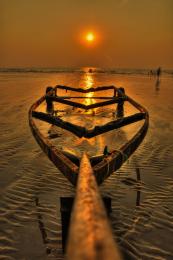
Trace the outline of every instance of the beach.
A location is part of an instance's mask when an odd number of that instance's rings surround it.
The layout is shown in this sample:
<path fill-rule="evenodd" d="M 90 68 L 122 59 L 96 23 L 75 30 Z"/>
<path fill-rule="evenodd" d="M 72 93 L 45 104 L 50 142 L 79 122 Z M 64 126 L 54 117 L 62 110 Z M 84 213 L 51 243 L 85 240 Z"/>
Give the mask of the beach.
<path fill-rule="evenodd" d="M 173 72 L 164 72 L 159 79 L 154 76 L 149 76 L 146 70 L 142 71 L 136 70 L 93 70 L 93 73 L 88 73 L 88 69 L 40 70 L 0 70 L 0 77 L 1 98 L 0 105 L 1 112 L 0 145 L 1 152 L 0 165 L 0 259 L 27 259 L 31 260 L 58 259 L 63 259 L 60 207 L 60 197 L 74 197 L 75 189 L 48 159 L 33 138 L 28 122 L 28 112 L 31 105 L 44 94 L 47 86 L 63 85 L 79 87 L 93 87 L 105 85 L 112 85 L 125 88 L 127 94 L 147 109 L 150 117 L 150 124 L 148 132 L 144 140 L 140 146 L 125 164 L 115 173 L 108 178 L 100 187 L 101 195 L 110 197 L 112 201 L 112 211 L 110 217 L 113 234 L 122 252 L 127 259 L 173 259 L 173 249 L 172 245 L 173 239 L 173 124 L 172 120 L 173 110 Z M 87 143 L 85 139 L 72 146 L 72 140 L 68 138 L 62 142 L 57 143 L 74 153 L 76 148 L 78 156 L 84 150 L 93 147 L 93 154 L 100 154 L 106 144 L 103 137 L 97 147 L 94 142 Z M 129 138 L 132 130 L 122 128 L 122 131 L 117 133 L 112 142 L 112 134 L 107 139 L 111 149 L 117 149 L 119 144 Z M 140 172 L 141 180 L 140 188 L 132 182 L 128 182 L 128 178 L 136 179 L 136 171 Z M 39 225 L 44 226 L 44 237 Z M 132 110 L 127 107 L 127 113 Z M 133 131 L 136 128 L 132 126 Z"/>

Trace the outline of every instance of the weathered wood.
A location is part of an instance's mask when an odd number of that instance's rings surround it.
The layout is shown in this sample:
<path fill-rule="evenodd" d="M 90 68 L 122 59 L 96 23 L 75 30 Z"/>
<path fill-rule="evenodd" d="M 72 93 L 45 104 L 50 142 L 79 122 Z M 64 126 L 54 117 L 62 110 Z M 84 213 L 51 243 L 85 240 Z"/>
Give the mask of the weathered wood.
<path fill-rule="evenodd" d="M 86 109 L 86 105 L 85 105 L 81 103 L 79 103 L 65 99 L 57 96 L 53 96 L 55 97 L 49 97 L 50 100 L 56 102 L 68 105 L 73 107 L 77 107 L 82 109 Z"/>
<path fill-rule="evenodd" d="M 121 103 L 126 99 L 123 97 L 113 98 L 109 98 L 109 100 L 101 102 L 97 102 L 93 104 L 87 105 L 72 101 L 65 99 L 61 97 L 55 96 L 50 96 L 46 98 L 50 99 L 52 101 L 68 105 L 73 107 L 77 107 L 82 109 L 87 110 L 99 107 L 104 106 L 110 105 L 116 103 Z"/>
<path fill-rule="evenodd" d="M 136 133 L 133 137 L 118 150 L 112 151 L 110 155 L 101 157 L 97 160 L 93 162 L 93 169 L 98 183 L 101 184 L 108 176 L 121 167 L 121 166 L 137 148 L 143 140 L 147 132 L 149 124 L 149 116 L 147 110 L 135 101 L 126 95 L 127 101 L 128 101 L 141 112 L 145 114 L 144 121 L 142 126 Z M 40 104 L 45 101 L 45 96 L 43 96 L 32 105 L 29 111 L 29 124 L 31 128 L 33 135 L 42 149 L 48 156 L 55 165 L 67 178 L 75 186 L 77 181 L 78 175 L 78 164 L 74 163 L 70 158 L 62 153 L 62 150 L 55 148 L 40 132 L 38 128 L 32 115 Z M 114 88 L 118 91 L 116 87 Z M 92 164 L 92 157 L 91 162 Z"/>
<path fill-rule="evenodd" d="M 73 133 L 77 136 L 80 137 L 91 138 L 93 137 L 112 130 L 119 128 L 132 123 L 136 122 L 145 118 L 145 113 L 137 113 L 133 115 L 127 117 L 112 121 L 104 125 L 100 126 L 96 126 L 92 129 L 88 130 L 84 127 L 83 127 L 67 122 L 56 116 L 50 115 L 52 114 L 48 114 L 41 112 L 33 111 L 32 114 L 32 116 L 36 118 L 55 125 L 67 130 Z"/>
<path fill-rule="evenodd" d="M 60 209 L 61 215 L 62 233 L 62 245 L 63 251 L 65 254 L 66 248 L 67 240 L 70 223 L 71 214 L 74 202 L 74 197 L 60 197 Z M 106 210 L 107 216 L 109 217 L 111 212 L 112 212 L 112 201 L 110 197 L 102 197 L 103 202 Z"/>
<path fill-rule="evenodd" d="M 32 116 L 36 118 L 52 124 L 58 126 L 63 129 L 67 130 L 73 133 L 77 136 L 80 137 L 85 136 L 86 129 L 85 127 L 81 127 L 68 122 L 64 121 L 60 118 L 56 116 L 50 115 L 52 114 L 48 114 L 41 112 L 33 111 L 32 114 Z"/>
<path fill-rule="evenodd" d="M 48 113 L 52 113 L 54 109 L 53 102 L 49 97 L 55 95 L 55 91 L 53 87 L 49 86 L 46 88 L 46 98 L 45 96 L 47 107 L 47 111 Z"/>
<path fill-rule="evenodd" d="M 104 180 L 106 178 L 111 174 L 120 168 L 123 163 L 129 158 L 131 154 L 133 154 L 143 140 L 147 132 L 149 124 L 149 117 L 147 111 L 146 111 L 144 124 L 143 125 L 133 137 L 132 139 L 131 139 L 127 142 L 118 150 L 112 151 L 110 155 L 93 167 L 93 168 L 98 184 L 101 184 Z M 104 172 L 104 176 L 103 178 L 103 174 Z"/>
<path fill-rule="evenodd" d="M 71 219 L 68 239 L 66 259 L 73 260 L 103 260 L 108 259 L 110 260 L 121 259 L 121 257 L 117 246 L 113 238 L 110 226 L 108 222 L 107 216 L 98 188 L 89 160 L 86 154 L 84 154 L 81 161 L 78 180 L 77 187 L 76 196 L 75 200 Z"/>
<path fill-rule="evenodd" d="M 112 130 L 120 128 L 129 124 L 137 122 L 145 118 L 145 113 L 136 113 L 136 114 L 126 117 L 116 120 L 110 122 L 104 125 L 100 126 L 95 126 L 95 128 L 87 131 L 85 131 L 85 133 L 84 137 L 87 138 L 91 138 L 95 136 L 99 135 Z"/>
<path fill-rule="evenodd" d="M 75 155 L 71 153 L 66 151 L 62 151 L 62 153 L 74 163 L 78 166 L 80 165 L 80 159 L 82 158 L 79 158 Z M 97 164 L 103 160 L 105 156 L 102 154 L 94 156 L 93 156 L 89 158 L 90 160 L 91 165 L 93 166 Z"/>
<path fill-rule="evenodd" d="M 101 102 L 100 102 L 92 104 L 86 106 L 87 108 L 85 109 L 89 110 L 87 109 L 91 109 L 95 108 L 109 105 L 117 103 L 122 102 L 122 98 L 113 98 L 107 101 Z"/>
<path fill-rule="evenodd" d="M 140 112 L 145 113 L 148 115 L 148 114 L 147 110 L 134 100 L 128 96 L 126 96 L 127 100 L 127 102 L 128 100 L 130 104 L 131 103 L 135 108 L 136 106 L 136 110 L 137 108 Z"/>
<path fill-rule="evenodd" d="M 45 96 L 43 97 L 42 97 L 36 102 L 32 105 L 29 111 L 29 123 L 32 133 L 35 138 L 37 142 L 48 157 L 61 172 L 63 172 L 64 176 L 74 185 L 76 185 L 78 173 L 79 168 L 58 149 L 54 146 L 53 146 L 51 142 L 44 137 L 37 127 L 33 119 L 32 114 L 33 110 L 42 102 L 45 100 Z"/>
<path fill-rule="evenodd" d="M 121 102 L 118 103 L 117 108 L 117 117 L 123 117 L 124 115 L 124 101 L 122 98 Z M 119 99 L 120 98 L 126 97 L 125 96 L 125 92 L 124 88 L 120 87 L 122 88 L 119 88 L 117 91 Z"/>
<path fill-rule="evenodd" d="M 59 96 L 60 98 L 67 99 L 100 99 L 109 100 L 115 98 L 113 97 L 105 97 L 101 96 L 103 97 L 99 96 L 93 96 L 89 97 L 85 96 Z"/>
<path fill-rule="evenodd" d="M 81 88 L 77 88 L 66 86 L 61 85 L 57 85 L 56 84 L 55 89 L 60 89 L 73 91 L 78 92 L 84 93 L 95 92 L 99 91 L 110 90 L 110 89 L 114 90 L 116 89 L 115 86 L 111 85 L 112 86 L 102 86 L 94 88 L 92 87 L 87 89 Z"/>

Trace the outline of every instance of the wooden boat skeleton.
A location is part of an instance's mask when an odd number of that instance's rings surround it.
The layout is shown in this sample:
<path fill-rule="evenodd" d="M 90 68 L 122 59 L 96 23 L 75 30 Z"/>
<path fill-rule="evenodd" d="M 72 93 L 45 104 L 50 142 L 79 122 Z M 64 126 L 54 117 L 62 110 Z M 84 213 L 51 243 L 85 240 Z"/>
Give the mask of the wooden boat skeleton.
<path fill-rule="evenodd" d="M 91 138 L 98 135 L 138 121 L 143 120 L 143 124 L 136 134 L 118 150 L 113 150 L 107 155 L 94 156 L 89 158 L 98 184 L 100 184 L 112 173 L 119 169 L 122 165 L 138 147 L 144 138 L 147 132 L 149 124 L 149 116 L 147 110 L 131 98 L 124 94 L 121 87 L 121 89 L 114 86 L 105 86 L 94 88 L 83 89 L 57 85 L 49 92 L 34 103 L 29 110 L 29 122 L 33 135 L 40 146 L 54 164 L 67 178 L 73 185 L 76 185 L 80 166 L 80 158 L 77 157 L 55 147 L 40 131 L 35 123 L 34 118 L 39 119 L 67 130 L 79 137 Z M 101 126 L 96 126 L 91 129 L 87 129 L 65 121 L 55 115 L 36 111 L 40 104 L 44 102 L 47 98 L 52 102 L 56 102 L 86 110 L 118 103 L 119 108 L 123 106 L 124 102 L 129 102 L 140 112 L 127 117 L 122 117 L 116 120 L 114 120 Z M 53 95 L 52 92 L 57 92 L 59 88 L 68 91 L 68 90 L 76 92 L 85 93 L 109 90 L 113 89 L 113 97 L 94 97 L 99 100 L 105 99 L 107 101 L 103 101 L 88 105 L 86 105 L 76 102 L 70 100 L 75 97 Z M 76 97 L 74 98 L 86 98 L 84 97 Z"/>

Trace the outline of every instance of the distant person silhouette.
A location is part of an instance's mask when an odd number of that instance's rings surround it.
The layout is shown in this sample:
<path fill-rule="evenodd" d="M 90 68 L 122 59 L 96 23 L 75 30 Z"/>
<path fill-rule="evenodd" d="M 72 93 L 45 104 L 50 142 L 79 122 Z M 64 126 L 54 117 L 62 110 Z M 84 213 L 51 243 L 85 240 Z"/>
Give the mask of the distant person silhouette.
<path fill-rule="evenodd" d="M 148 73 L 148 74 L 150 77 L 150 79 L 152 75 L 153 77 L 154 72 L 153 74 L 153 70 L 149 70 Z"/>
<path fill-rule="evenodd" d="M 161 67 L 159 67 L 156 72 L 157 77 L 159 78 L 161 74 Z"/>

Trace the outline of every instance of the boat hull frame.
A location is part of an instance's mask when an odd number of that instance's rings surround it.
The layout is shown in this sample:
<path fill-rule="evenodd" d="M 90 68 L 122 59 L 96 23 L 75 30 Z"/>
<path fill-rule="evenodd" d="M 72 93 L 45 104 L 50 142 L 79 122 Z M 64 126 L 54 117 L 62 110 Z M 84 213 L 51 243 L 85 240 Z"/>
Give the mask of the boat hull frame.
<path fill-rule="evenodd" d="M 118 93 L 125 97 L 125 100 L 132 104 L 136 109 L 143 113 L 143 118 L 144 122 L 142 126 L 132 138 L 118 150 L 114 150 L 108 155 L 103 157 L 103 159 L 93 166 L 93 171 L 95 175 L 97 182 L 99 185 L 114 172 L 119 169 L 124 162 L 130 157 L 142 142 L 147 132 L 149 125 L 149 115 L 147 110 L 142 106 L 131 98 L 121 92 L 118 88 L 113 86 L 109 86 L 108 89 L 114 89 L 114 95 L 117 91 Z M 73 185 L 76 185 L 79 171 L 79 166 L 74 163 L 62 150 L 58 149 L 46 138 L 43 135 L 35 124 L 33 115 L 35 110 L 41 103 L 45 101 L 47 95 L 44 95 L 33 104 L 29 110 L 29 124 L 33 135 L 39 145 L 44 152 L 54 164 L 64 175 Z M 54 88 L 55 90 L 59 88 L 64 89 L 68 88 L 68 90 L 76 91 L 85 93 L 93 91 L 98 91 L 102 88 L 105 90 L 107 89 L 105 85 L 104 87 L 93 88 L 85 90 L 77 89 L 71 87 L 61 86 L 58 85 Z"/>

